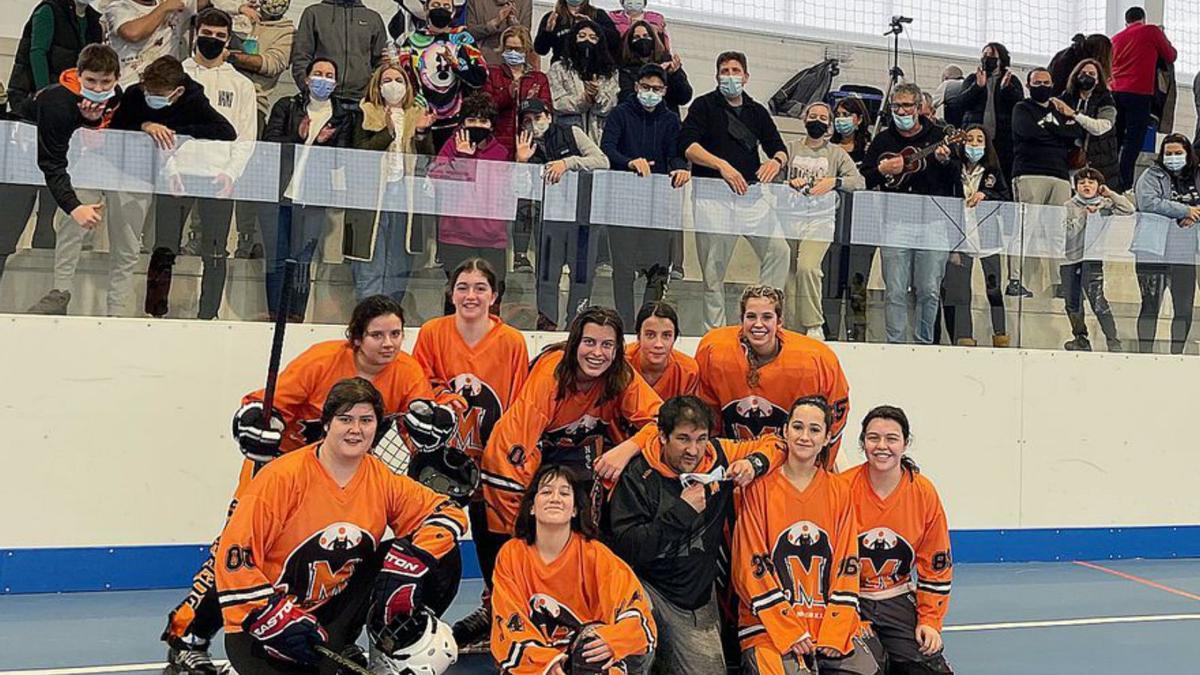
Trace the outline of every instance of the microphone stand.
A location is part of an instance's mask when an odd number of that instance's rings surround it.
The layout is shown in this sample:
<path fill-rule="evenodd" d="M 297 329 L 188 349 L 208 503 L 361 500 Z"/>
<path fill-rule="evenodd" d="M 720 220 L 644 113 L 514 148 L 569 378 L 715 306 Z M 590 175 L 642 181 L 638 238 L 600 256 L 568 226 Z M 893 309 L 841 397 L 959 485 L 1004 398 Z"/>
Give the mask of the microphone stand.
<path fill-rule="evenodd" d="M 889 83 L 883 101 L 872 132 L 872 139 L 878 134 L 883 125 L 884 114 L 888 109 L 892 93 L 896 85 L 905 75 L 899 64 L 899 39 L 904 30 L 903 23 L 898 17 L 893 17 L 889 31 L 882 35 L 887 36 L 891 35 L 893 39 L 892 48 L 892 64 L 889 70 Z"/>

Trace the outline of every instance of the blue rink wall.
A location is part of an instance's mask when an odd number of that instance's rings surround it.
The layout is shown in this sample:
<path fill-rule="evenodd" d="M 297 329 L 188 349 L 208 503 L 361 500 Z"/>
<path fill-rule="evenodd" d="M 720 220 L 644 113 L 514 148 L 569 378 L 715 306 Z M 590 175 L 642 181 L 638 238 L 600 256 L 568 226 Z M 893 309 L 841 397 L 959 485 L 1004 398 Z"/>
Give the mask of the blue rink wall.
<path fill-rule="evenodd" d="M 0 427 L 6 430 L 0 488 L 0 593 L 16 593 L 176 587 L 186 585 L 221 525 L 241 461 L 230 435 L 229 419 L 241 395 L 262 385 L 271 331 L 266 324 L 37 317 L 0 318 L 0 342 L 19 347 L 0 354 Z M 871 406 L 887 403 L 903 406 L 913 420 L 914 444 L 910 452 L 940 492 L 951 524 L 956 562 L 1033 561 L 1200 557 L 1200 493 L 1196 490 L 1195 449 L 1189 437 L 1200 364 L 1195 357 L 1088 354 L 1034 351 L 834 344 L 851 383 L 851 410 L 839 463 L 845 468 L 861 461 L 856 442 L 861 417 Z M 316 341 L 341 338 L 341 326 L 289 325 L 284 357 L 289 359 Z M 466 576 L 479 576 L 470 542 L 464 557 Z M 532 352 L 560 337 L 528 334 Z M 682 339 L 680 349 L 691 353 L 697 340 Z"/>

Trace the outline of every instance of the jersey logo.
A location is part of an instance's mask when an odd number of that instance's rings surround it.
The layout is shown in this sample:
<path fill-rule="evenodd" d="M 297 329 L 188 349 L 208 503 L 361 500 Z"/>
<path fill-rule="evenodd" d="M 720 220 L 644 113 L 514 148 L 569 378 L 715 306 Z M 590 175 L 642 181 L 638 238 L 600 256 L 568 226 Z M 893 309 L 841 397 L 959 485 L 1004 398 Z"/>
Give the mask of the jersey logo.
<path fill-rule="evenodd" d="M 830 581 L 830 567 L 833 556 L 828 534 L 811 521 L 802 520 L 795 523 L 779 535 L 772 550 L 771 563 L 782 587 L 785 598 L 794 605 L 803 605 L 807 607 L 824 606 L 829 593 Z"/>
<path fill-rule="evenodd" d="M 299 432 L 304 444 L 306 445 L 314 443 L 325 437 L 325 430 L 319 418 L 317 419 L 299 421 L 300 428 Z"/>
<path fill-rule="evenodd" d="M 786 424 L 788 415 L 786 411 L 762 396 L 752 395 L 727 403 L 722 410 L 722 419 L 727 435 L 740 440 L 754 440 L 769 431 L 781 435 L 783 428 Z"/>
<path fill-rule="evenodd" d="M 882 590 L 905 582 L 909 579 L 915 558 L 914 549 L 904 538 L 894 531 L 885 527 L 877 527 L 862 533 L 858 538 L 860 561 L 862 568 L 862 579 L 871 585 L 870 589 L 864 584 L 864 590 L 874 589 Z"/>
<path fill-rule="evenodd" d="M 283 592 L 295 595 L 300 599 L 302 606 L 310 610 L 320 605 L 343 590 L 359 564 L 371 557 L 377 545 L 370 533 L 349 522 L 336 522 L 311 535 L 291 552 L 284 564 L 283 571 L 276 586 Z"/>
<path fill-rule="evenodd" d="M 534 594 L 529 601 L 531 624 L 549 639 L 552 645 L 559 646 L 570 644 L 576 633 L 582 628 L 583 624 L 577 614 L 564 604 L 546 594 Z"/>
<path fill-rule="evenodd" d="M 540 443 L 542 451 L 544 464 L 559 463 L 580 464 L 590 471 L 595 452 L 594 448 L 607 446 L 607 442 L 612 436 L 609 423 L 600 418 L 587 414 L 566 425 L 544 432 Z"/>
<path fill-rule="evenodd" d="M 482 452 L 496 422 L 503 413 L 503 407 L 495 391 L 483 380 L 472 373 L 464 373 L 453 378 L 449 384 L 450 389 L 465 398 L 468 408 L 462 415 L 454 437 L 450 440 L 449 444 L 466 452 Z"/>

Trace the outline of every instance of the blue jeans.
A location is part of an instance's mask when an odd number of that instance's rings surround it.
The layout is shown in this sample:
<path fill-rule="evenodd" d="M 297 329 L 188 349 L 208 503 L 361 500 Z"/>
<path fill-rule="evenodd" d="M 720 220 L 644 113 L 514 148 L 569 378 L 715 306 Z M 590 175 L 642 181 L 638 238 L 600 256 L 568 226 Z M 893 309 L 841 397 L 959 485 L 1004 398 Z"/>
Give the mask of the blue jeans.
<path fill-rule="evenodd" d="M 932 344 L 939 306 L 941 284 L 949 254 L 947 251 L 918 250 L 887 247 L 881 247 L 882 272 L 885 285 L 885 324 L 888 343 L 905 343 L 908 326 L 908 293 L 910 286 L 914 289 L 916 297 L 916 323 L 914 331 L 914 342 L 921 344 Z"/>
<path fill-rule="evenodd" d="M 356 299 L 360 300 L 371 295 L 382 294 L 390 296 L 398 302 L 403 300 L 412 270 L 413 256 L 407 252 L 407 226 L 408 214 L 404 212 L 381 212 L 372 257 L 369 261 L 353 261 L 350 265 L 355 286 Z"/>

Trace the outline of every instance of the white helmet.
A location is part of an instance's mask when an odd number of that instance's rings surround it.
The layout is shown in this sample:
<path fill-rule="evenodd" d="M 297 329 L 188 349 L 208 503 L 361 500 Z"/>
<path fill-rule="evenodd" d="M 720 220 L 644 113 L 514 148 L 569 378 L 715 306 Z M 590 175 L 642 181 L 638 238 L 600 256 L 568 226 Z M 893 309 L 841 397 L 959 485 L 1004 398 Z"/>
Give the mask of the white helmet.
<path fill-rule="evenodd" d="M 386 632 L 382 635 L 372 635 L 370 642 L 370 671 L 379 675 L 441 675 L 457 662 L 458 647 L 449 625 L 441 621 L 428 610 L 420 610 L 405 622 L 409 626 Z M 397 633 L 404 633 L 407 637 L 398 639 Z M 406 646 L 399 646 L 397 642 L 408 642 Z"/>

